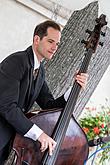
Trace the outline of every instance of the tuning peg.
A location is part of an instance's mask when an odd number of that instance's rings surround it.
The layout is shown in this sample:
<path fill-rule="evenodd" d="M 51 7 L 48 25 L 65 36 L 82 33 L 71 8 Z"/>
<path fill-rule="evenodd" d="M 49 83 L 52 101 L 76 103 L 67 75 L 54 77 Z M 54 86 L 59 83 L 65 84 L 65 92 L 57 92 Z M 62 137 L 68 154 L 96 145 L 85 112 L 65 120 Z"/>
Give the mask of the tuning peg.
<path fill-rule="evenodd" d="M 85 32 L 91 35 L 92 31 L 91 31 L 88 29 L 87 28 Z"/>
<path fill-rule="evenodd" d="M 101 34 L 104 38 L 105 36 L 105 32 L 102 32 L 101 30 Z"/>
<path fill-rule="evenodd" d="M 82 42 L 81 43 L 85 44 L 86 46 L 88 42 L 89 41 L 85 41 L 84 39 L 80 41 Z"/>
<path fill-rule="evenodd" d="M 95 23 L 97 23 L 101 22 L 100 21 L 99 17 L 98 19 L 97 17 L 95 21 L 97 22 Z"/>
<path fill-rule="evenodd" d="M 104 19 L 106 19 L 106 15 L 103 14 L 102 13 L 98 19 L 97 17 L 95 21 L 97 21 L 95 22 L 99 24 L 100 22 L 101 19 L 102 21 L 102 27 L 105 25 L 107 25 L 107 21 Z"/>
<path fill-rule="evenodd" d="M 99 42 L 99 45 L 102 47 L 104 43 L 103 42 Z"/>

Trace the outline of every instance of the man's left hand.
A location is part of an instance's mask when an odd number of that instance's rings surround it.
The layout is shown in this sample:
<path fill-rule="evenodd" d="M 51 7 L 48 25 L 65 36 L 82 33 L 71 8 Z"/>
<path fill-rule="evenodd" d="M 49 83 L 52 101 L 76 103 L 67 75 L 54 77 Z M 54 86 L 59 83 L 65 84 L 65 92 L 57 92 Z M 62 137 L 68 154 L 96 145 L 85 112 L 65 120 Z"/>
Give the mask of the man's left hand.
<path fill-rule="evenodd" d="M 83 89 L 85 88 L 87 84 L 88 74 L 86 73 L 79 73 L 81 74 L 76 74 L 75 79 L 81 86 Z"/>

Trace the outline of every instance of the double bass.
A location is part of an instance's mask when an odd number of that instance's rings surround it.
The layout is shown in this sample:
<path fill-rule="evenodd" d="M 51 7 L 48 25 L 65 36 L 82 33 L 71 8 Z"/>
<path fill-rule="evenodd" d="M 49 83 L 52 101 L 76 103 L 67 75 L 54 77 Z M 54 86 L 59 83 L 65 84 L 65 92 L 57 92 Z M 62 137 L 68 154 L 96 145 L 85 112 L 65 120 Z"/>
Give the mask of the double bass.
<path fill-rule="evenodd" d="M 89 151 L 88 141 L 86 136 L 84 132 L 73 116 L 74 108 L 80 92 L 81 88 L 81 86 L 75 81 L 72 88 L 71 92 L 66 105 L 64 109 L 47 110 L 36 115 L 35 116 L 32 112 L 26 114 L 28 118 L 30 118 L 31 121 L 36 124 L 57 142 L 57 144 L 54 151 L 52 156 L 49 156 L 48 151 L 48 149 L 43 153 L 40 152 L 40 144 L 39 142 L 35 142 L 32 140 L 28 138 L 23 137 L 17 134 L 16 135 L 13 146 L 13 150 L 17 153 L 13 161 L 15 165 L 83 165 L 86 160 L 87 160 Z M 79 74 L 83 72 L 86 73 L 89 65 L 89 63 L 93 53 L 95 53 L 97 47 L 99 43 L 100 33 L 103 35 L 105 34 L 101 32 L 101 28 L 107 24 L 106 20 L 106 16 L 102 14 L 99 18 L 96 19 L 96 24 L 93 30 L 94 31 L 86 30 L 86 32 L 90 34 L 89 35 L 86 42 L 85 40 L 81 41 L 85 44 L 86 52 L 85 50 L 85 55 L 83 61 L 79 70 Z"/>

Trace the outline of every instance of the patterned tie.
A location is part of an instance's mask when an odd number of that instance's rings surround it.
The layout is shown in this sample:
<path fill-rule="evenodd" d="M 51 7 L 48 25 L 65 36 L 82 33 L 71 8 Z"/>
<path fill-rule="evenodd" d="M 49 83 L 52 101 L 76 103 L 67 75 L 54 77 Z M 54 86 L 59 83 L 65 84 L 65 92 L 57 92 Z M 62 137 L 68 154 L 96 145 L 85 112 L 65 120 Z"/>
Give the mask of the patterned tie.
<path fill-rule="evenodd" d="M 35 80 L 38 74 L 38 70 L 40 69 L 35 69 L 33 72 L 34 80 Z"/>

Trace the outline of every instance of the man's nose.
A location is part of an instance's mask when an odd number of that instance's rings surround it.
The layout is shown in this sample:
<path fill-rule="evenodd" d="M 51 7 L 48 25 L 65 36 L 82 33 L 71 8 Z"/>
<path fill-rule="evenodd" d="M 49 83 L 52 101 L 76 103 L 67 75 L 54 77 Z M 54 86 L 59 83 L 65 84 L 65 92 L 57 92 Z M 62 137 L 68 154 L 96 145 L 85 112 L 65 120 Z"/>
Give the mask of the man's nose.
<path fill-rule="evenodd" d="M 52 46 L 52 50 L 57 50 L 57 46 L 58 48 L 57 44 L 53 44 Z"/>

